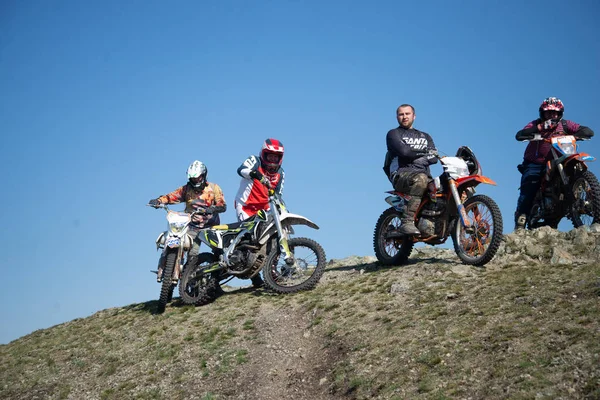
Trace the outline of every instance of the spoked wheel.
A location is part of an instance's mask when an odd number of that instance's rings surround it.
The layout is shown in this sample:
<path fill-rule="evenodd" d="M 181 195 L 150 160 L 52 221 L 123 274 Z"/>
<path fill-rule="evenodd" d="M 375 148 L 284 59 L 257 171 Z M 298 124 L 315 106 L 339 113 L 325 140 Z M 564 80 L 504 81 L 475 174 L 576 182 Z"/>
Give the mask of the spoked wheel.
<path fill-rule="evenodd" d="M 574 201 L 571 207 L 569 216 L 575 228 L 585 225 L 589 226 L 600 221 L 600 184 L 594 174 L 588 170 L 580 174 L 575 178 L 572 186 L 572 190 Z"/>
<path fill-rule="evenodd" d="M 171 301 L 173 292 L 175 285 L 172 281 L 173 273 L 177 259 L 177 250 L 166 253 L 165 259 L 165 264 L 162 276 L 161 290 L 158 302 L 157 309 L 157 313 L 164 313 L 167 303 Z"/>
<path fill-rule="evenodd" d="M 263 275 L 265 283 L 269 288 L 278 293 L 293 293 L 314 288 L 320 279 L 324 272 L 326 258 L 324 250 L 316 241 L 306 238 L 293 238 L 288 240 L 289 248 L 294 257 L 294 262 L 288 265 L 285 260 L 285 255 L 276 247 L 270 254 L 267 259 L 263 268 Z"/>
<path fill-rule="evenodd" d="M 397 229 L 401 226 L 400 214 L 395 208 L 391 207 L 382 213 L 377 222 L 374 233 L 373 243 L 375 254 L 379 262 L 384 265 L 401 265 L 406 263 L 415 243 L 410 238 L 396 233 Z"/>
<path fill-rule="evenodd" d="M 452 234 L 455 252 L 464 263 L 470 265 L 482 266 L 489 262 L 495 255 L 502 239 L 502 234 L 503 226 L 501 213 L 497 204 L 490 197 L 483 195 L 477 195 L 470 198 L 464 203 L 465 211 L 472 224 L 471 229 L 467 232 L 460 221 L 456 221 Z"/>
<path fill-rule="evenodd" d="M 196 265 L 191 265 L 186 268 L 180 281 L 179 288 L 179 292 L 182 300 L 185 304 L 194 305 L 204 305 L 210 303 L 218 297 L 218 281 L 215 276 L 216 273 L 205 273 L 204 270 L 208 267 L 212 266 L 216 261 L 215 256 L 211 253 L 202 253 L 198 255 L 198 260 Z"/>

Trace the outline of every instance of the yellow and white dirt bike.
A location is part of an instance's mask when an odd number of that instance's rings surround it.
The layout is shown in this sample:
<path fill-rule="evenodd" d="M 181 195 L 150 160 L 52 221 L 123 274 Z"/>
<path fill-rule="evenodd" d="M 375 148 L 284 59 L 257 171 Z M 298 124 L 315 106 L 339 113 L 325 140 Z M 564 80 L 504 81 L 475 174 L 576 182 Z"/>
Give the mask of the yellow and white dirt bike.
<path fill-rule="evenodd" d="M 293 225 L 305 225 L 315 229 L 320 229 L 315 223 L 300 215 L 289 213 L 281 197 L 272 190 L 269 190 L 269 210 L 262 210 L 247 220 L 230 224 L 213 226 L 199 231 L 198 238 L 213 251 L 199 254 L 197 266 L 191 266 L 184 271 L 179 286 L 179 292 L 185 304 L 204 305 L 214 300 L 220 293 L 220 285 L 234 278 L 249 279 L 257 275 L 262 271 L 266 286 L 277 293 L 292 293 L 313 288 L 318 282 L 324 272 L 326 262 L 325 251 L 315 240 L 301 237 L 293 238 L 289 236 L 294 233 Z"/>
<path fill-rule="evenodd" d="M 436 151 L 432 153 L 440 160 L 444 172 L 429 184 L 428 190 L 424 196 L 415 215 L 415 224 L 422 234 L 417 236 L 407 236 L 398 231 L 405 212 L 405 205 L 410 196 L 394 191 L 389 191 L 390 195 L 384 200 L 392 206 L 384 211 L 378 219 L 374 232 L 373 244 L 377 259 L 384 265 L 400 265 L 406 263 L 415 243 L 422 242 L 431 245 L 443 244 L 451 236 L 456 254 L 465 264 L 481 266 L 489 262 L 494 256 L 500 244 L 503 234 L 502 216 L 498 206 L 494 200 L 484 195 L 475 195 L 475 187 L 481 183 L 496 185 L 495 182 L 481 174 L 481 167 L 474 154 L 468 147 L 464 146 L 459 148 L 455 157 L 439 156 Z"/>

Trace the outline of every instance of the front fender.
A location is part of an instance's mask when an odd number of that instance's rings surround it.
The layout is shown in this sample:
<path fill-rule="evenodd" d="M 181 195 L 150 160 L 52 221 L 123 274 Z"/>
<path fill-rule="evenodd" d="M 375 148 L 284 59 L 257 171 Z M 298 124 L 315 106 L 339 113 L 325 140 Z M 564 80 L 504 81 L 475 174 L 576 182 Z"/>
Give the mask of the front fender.
<path fill-rule="evenodd" d="M 305 225 L 318 230 L 319 226 L 310 220 L 300 215 L 288 213 L 283 213 L 280 220 L 282 224 L 289 225 Z"/>

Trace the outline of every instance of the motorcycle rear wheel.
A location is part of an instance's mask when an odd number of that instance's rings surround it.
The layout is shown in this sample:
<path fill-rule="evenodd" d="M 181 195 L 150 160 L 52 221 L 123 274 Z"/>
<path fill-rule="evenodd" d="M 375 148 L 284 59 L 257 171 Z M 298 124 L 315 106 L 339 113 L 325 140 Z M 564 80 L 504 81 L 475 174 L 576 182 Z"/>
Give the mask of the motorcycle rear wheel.
<path fill-rule="evenodd" d="M 160 294 L 157 307 L 157 313 L 163 313 L 165 310 L 167 302 L 168 304 L 171 300 L 175 285 L 173 284 L 172 279 L 175 266 L 177 259 L 177 249 L 172 251 L 167 251 L 167 254 L 165 256 L 165 265 L 162 277 L 162 281 Z"/>
<path fill-rule="evenodd" d="M 467 233 L 459 220 L 455 222 L 452 232 L 452 236 L 455 252 L 464 264 L 479 266 L 483 266 L 493 258 L 497 251 L 501 242 L 503 234 L 503 227 L 502 216 L 499 208 L 495 201 L 489 197 L 484 195 L 477 195 L 468 199 L 464 204 L 465 211 L 469 218 L 473 222 L 474 233 Z"/>
<path fill-rule="evenodd" d="M 275 292 L 283 294 L 293 293 L 314 288 L 320 279 L 324 272 L 326 261 L 325 251 L 317 242 L 311 239 L 301 237 L 299 238 L 293 238 L 288 240 L 289 249 L 293 253 L 295 261 L 293 265 L 287 265 L 284 259 L 285 256 L 277 246 L 276 246 L 266 259 L 263 271 L 264 282 L 269 288 Z"/>
<path fill-rule="evenodd" d="M 179 288 L 179 293 L 182 300 L 185 304 L 199 306 L 207 304 L 215 300 L 218 296 L 218 288 L 219 284 L 213 273 L 205 273 L 202 271 L 216 262 L 216 257 L 211 253 L 200 253 L 198 257 L 196 265 L 191 265 L 186 268 L 180 281 Z"/>
<path fill-rule="evenodd" d="M 575 176 L 571 189 L 574 197 L 574 201 L 570 208 L 569 218 L 575 228 L 585 225 L 590 226 L 594 223 L 600 223 L 600 184 L 597 178 L 591 171 L 587 170 Z"/>
<path fill-rule="evenodd" d="M 381 264 L 386 265 L 401 265 L 406 264 L 414 246 L 414 242 L 405 236 L 388 237 L 391 231 L 397 230 L 401 224 L 401 215 L 395 208 L 390 207 L 381 214 L 376 224 L 373 237 L 373 246 L 376 257 Z"/>

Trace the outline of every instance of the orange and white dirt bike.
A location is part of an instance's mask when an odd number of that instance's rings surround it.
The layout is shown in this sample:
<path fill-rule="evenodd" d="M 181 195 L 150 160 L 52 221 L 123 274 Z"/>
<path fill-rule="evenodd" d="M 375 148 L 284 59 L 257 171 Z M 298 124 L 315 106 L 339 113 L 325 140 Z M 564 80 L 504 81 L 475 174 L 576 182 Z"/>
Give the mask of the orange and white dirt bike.
<path fill-rule="evenodd" d="M 451 235 L 454 246 L 454 250 L 463 263 L 482 267 L 493 258 L 497 251 L 503 235 L 502 215 L 498 206 L 494 200 L 484 195 L 475 195 L 475 187 L 481 183 L 496 185 L 495 182 L 481 174 L 481 167 L 474 154 L 468 147 L 464 146 L 458 149 L 455 157 L 441 156 L 434 152 L 443 167 L 443 173 L 431 181 L 419 207 L 415 215 L 415 225 L 422 234 L 418 236 L 407 236 L 398 232 L 405 209 L 406 203 L 410 196 L 396 191 L 387 191 L 390 195 L 384 200 L 392 206 L 383 212 L 376 223 L 373 242 L 376 257 L 383 265 L 400 265 L 406 263 L 415 243 L 422 242 L 431 245 L 443 244 Z"/>
<path fill-rule="evenodd" d="M 584 140 L 571 135 L 562 135 L 544 139 L 538 133 L 531 141 L 545 141 L 551 144 L 551 150 L 547 158 L 545 173 L 541 181 L 540 188 L 535 196 L 527 225 L 527 229 L 534 229 L 546 225 L 556 229 L 562 218 L 567 217 L 572 223 L 575 228 L 585 225 L 590 226 L 594 223 L 600 223 L 600 184 L 596 176 L 588 169 L 586 162 L 594 161 L 595 157 L 588 154 L 578 152 L 576 140 Z"/>

